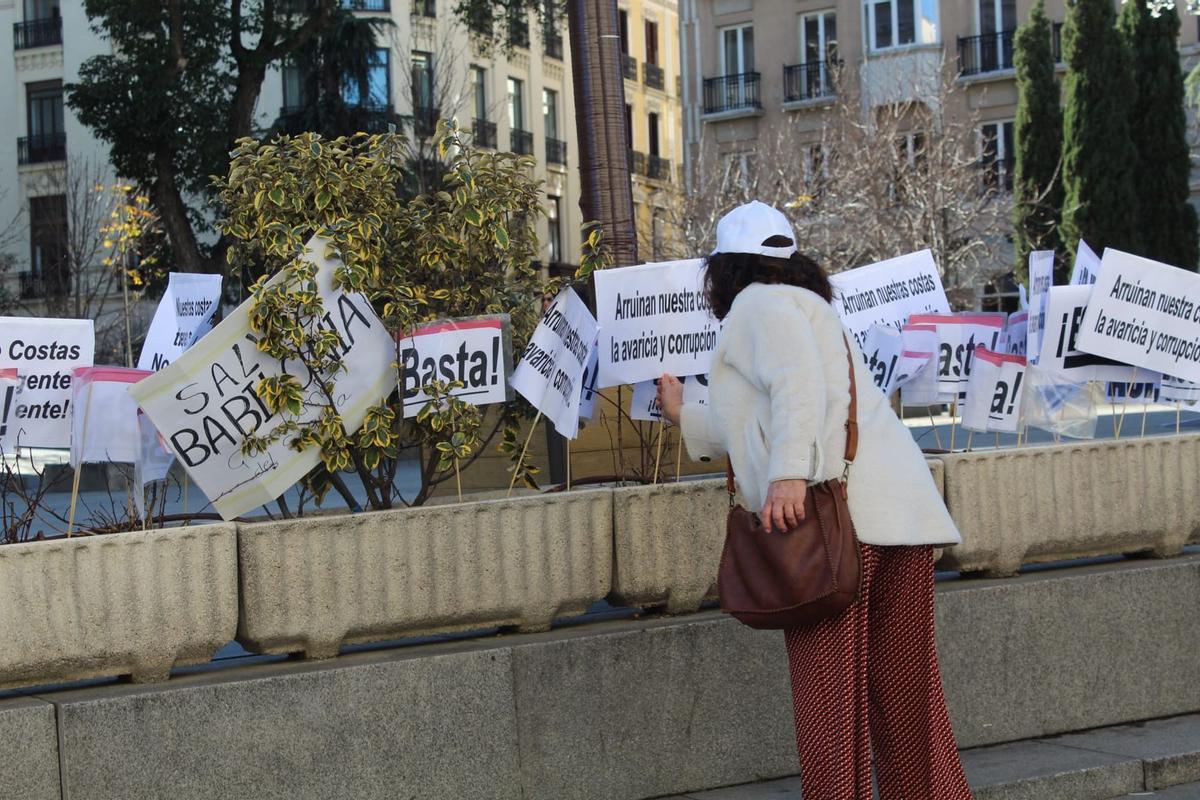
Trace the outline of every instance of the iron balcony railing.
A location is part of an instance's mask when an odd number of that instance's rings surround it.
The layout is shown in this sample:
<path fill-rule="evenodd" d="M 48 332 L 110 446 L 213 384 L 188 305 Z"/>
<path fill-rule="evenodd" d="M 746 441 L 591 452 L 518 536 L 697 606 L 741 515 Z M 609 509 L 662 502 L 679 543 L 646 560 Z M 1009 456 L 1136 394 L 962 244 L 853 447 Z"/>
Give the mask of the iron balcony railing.
<path fill-rule="evenodd" d="M 1015 30 L 1006 30 L 998 32 L 976 36 L 958 38 L 959 73 L 963 76 L 971 76 L 1013 69 L 1013 41 Z"/>
<path fill-rule="evenodd" d="M 664 88 L 665 78 L 663 67 L 646 62 L 643 65 L 643 81 L 645 85 L 651 88 L 661 90 Z"/>
<path fill-rule="evenodd" d="M 648 171 L 646 155 L 642 152 L 630 149 L 628 153 L 629 170 L 631 174 L 646 176 Z"/>
<path fill-rule="evenodd" d="M 496 149 L 497 145 L 497 124 L 485 119 L 475 118 L 473 121 L 472 135 L 474 144 L 478 147 Z"/>
<path fill-rule="evenodd" d="M 558 30 L 552 27 L 546 27 L 543 31 L 543 52 L 545 56 L 559 60 L 563 60 L 563 36 Z"/>
<path fill-rule="evenodd" d="M 519 155 L 533 155 L 533 136 L 532 132 L 527 131 L 514 128 L 510 130 L 510 144 L 512 152 Z"/>
<path fill-rule="evenodd" d="M 345 133 L 362 132 L 374 134 L 387 132 L 389 124 L 396 124 L 400 123 L 391 105 L 366 105 L 362 106 L 347 106 L 342 109 L 336 118 L 320 118 L 314 109 L 304 106 L 283 106 L 274 124 L 275 129 L 280 133 L 294 135 L 320 129 L 340 131 Z"/>
<path fill-rule="evenodd" d="M 704 79 L 704 113 L 711 114 L 741 110 L 761 110 L 760 83 L 760 72 L 749 72 Z"/>
<path fill-rule="evenodd" d="M 547 163 L 563 166 L 567 165 L 567 142 L 556 138 L 546 137 L 546 159 Z"/>
<path fill-rule="evenodd" d="M 62 19 L 58 16 L 47 18 L 29 20 L 13 24 L 14 50 L 18 50 L 62 44 Z"/>
<path fill-rule="evenodd" d="M 624 78 L 636 81 L 638 77 L 637 60 L 632 56 L 626 53 L 622 53 L 622 70 Z"/>
<path fill-rule="evenodd" d="M 427 18 L 436 18 L 436 0 L 414 0 L 414 14 Z"/>
<path fill-rule="evenodd" d="M 389 12 L 391 8 L 390 0 L 341 0 L 341 6 L 348 10 L 356 11 L 379 12 Z M 416 4 L 421 6 L 421 1 Z M 432 5 L 432 0 L 430 0 L 430 5 Z"/>
<path fill-rule="evenodd" d="M 1015 158 L 1011 156 L 1000 158 L 993 156 L 985 156 L 977 163 L 982 173 L 982 190 L 989 191 L 1011 192 L 1013 188 L 1013 181 L 1015 166 Z"/>
<path fill-rule="evenodd" d="M 56 132 L 54 133 L 18 138 L 18 164 L 22 165 L 64 161 L 66 157 L 66 132 Z"/>
<path fill-rule="evenodd" d="M 835 97 L 836 89 L 834 78 L 840 62 L 830 61 L 815 61 L 793 65 L 788 65 L 783 68 L 784 88 L 784 102 L 800 102 Z"/>
<path fill-rule="evenodd" d="M 432 107 L 418 106 L 413 109 L 413 122 L 415 134 L 420 138 L 427 138 L 433 136 L 436 131 L 438 121 L 440 118 L 440 109 Z"/>
<path fill-rule="evenodd" d="M 516 47 L 528 49 L 530 45 L 530 37 L 528 21 L 522 15 L 512 15 L 508 21 L 508 44 L 512 47 Z"/>
<path fill-rule="evenodd" d="M 649 154 L 647 158 L 647 177 L 655 180 L 668 182 L 671 181 L 671 165 L 669 160 L 654 154 Z"/>
<path fill-rule="evenodd" d="M 26 271 L 18 273 L 18 287 L 20 298 L 24 300 L 31 300 L 49 297 L 60 297 L 67 294 L 70 281 L 68 275 L 61 269 L 56 272 L 52 272 L 48 274 L 38 274 Z"/>

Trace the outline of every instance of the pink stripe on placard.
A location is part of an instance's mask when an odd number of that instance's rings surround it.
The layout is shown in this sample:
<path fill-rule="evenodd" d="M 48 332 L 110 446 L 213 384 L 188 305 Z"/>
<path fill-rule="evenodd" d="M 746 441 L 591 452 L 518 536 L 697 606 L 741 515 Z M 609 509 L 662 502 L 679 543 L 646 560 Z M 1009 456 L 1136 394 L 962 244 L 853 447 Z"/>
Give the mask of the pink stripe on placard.
<path fill-rule="evenodd" d="M 73 369 L 72 373 L 76 381 L 91 382 L 108 382 L 135 383 L 155 373 L 150 371 L 108 366 L 92 367 L 77 367 Z"/>
<path fill-rule="evenodd" d="M 1026 363 L 1026 357 L 1012 354 L 993 352 L 981 346 L 974 348 L 974 356 L 978 358 L 993 364 L 999 366 L 1005 363 L 1015 363 L 1024 366 Z"/>
<path fill-rule="evenodd" d="M 907 324 L 902 327 L 901 331 L 912 331 L 936 333 L 936 326 L 929 324 Z"/>
<path fill-rule="evenodd" d="M 1009 320 L 1010 324 L 1016 322 L 1027 321 L 1028 317 L 1028 311 L 1022 311 L 1020 312 L 1015 312 L 1009 316 Z"/>
<path fill-rule="evenodd" d="M 397 339 L 403 339 L 457 330 L 468 330 L 488 328 L 502 329 L 502 320 L 467 320 L 459 322 L 451 321 L 437 322 L 419 326 L 410 334 L 398 334 Z"/>
<path fill-rule="evenodd" d="M 18 378 L 18 372 L 16 368 L 4 368 L 0 370 L 0 379 L 14 379 Z"/>
<path fill-rule="evenodd" d="M 935 353 L 929 352 L 902 351 L 902 356 L 916 358 L 930 358 L 934 356 Z"/>
<path fill-rule="evenodd" d="M 934 325 L 957 322 L 961 318 L 948 314 L 918 314 L 909 316 L 909 325 Z"/>

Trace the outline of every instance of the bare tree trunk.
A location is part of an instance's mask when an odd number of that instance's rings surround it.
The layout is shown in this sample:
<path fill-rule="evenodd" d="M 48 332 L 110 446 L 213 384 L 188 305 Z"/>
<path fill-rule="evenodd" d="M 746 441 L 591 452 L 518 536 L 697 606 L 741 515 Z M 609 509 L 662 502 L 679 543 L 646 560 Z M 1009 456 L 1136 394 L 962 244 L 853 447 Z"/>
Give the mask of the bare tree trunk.
<path fill-rule="evenodd" d="M 638 263 L 637 243 L 628 159 L 630 144 L 625 125 L 625 101 L 616 0 L 568 0 L 567 5 L 581 182 L 580 207 L 585 220 L 600 222 L 605 238 L 617 266 Z"/>
<path fill-rule="evenodd" d="M 266 73 L 266 65 L 256 62 L 240 64 L 237 74 L 235 88 L 230 107 L 229 125 L 230 145 L 238 139 L 252 135 L 253 129 L 254 112 L 259 98 Z"/>
<path fill-rule="evenodd" d="M 207 272 L 208 263 L 201 253 L 188 216 L 188 210 L 177 185 L 170 152 L 160 152 L 155 155 L 156 178 L 153 187 L 154 202 L 172 246 L 175 266 L 182 272 Z"/>

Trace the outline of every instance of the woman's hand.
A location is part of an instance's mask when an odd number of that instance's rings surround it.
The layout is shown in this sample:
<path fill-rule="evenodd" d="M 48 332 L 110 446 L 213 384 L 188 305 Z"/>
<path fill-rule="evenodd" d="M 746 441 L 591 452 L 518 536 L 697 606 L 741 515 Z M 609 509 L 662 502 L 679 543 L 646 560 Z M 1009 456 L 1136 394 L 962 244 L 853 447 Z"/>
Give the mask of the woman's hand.
<path fill-rule="evenodd" d="M 677 378 L 672 375 L 664 373 L 658 382 L 656 392 L 657 404 L 664 418 L 673 424 L 678 425 L 680 421 L 680 413 L 683 402 L 683 385 Z"/>
<path fill-rule="evenodd" d="M 783 533 L 797 526 L 805 517 L 804 504 L 807 487 L 807 481 L 799 479 L 773 481 L 769 484 L 767 496 L 760 517 L 764 530 L 768 533 L 776 532 Z"/>

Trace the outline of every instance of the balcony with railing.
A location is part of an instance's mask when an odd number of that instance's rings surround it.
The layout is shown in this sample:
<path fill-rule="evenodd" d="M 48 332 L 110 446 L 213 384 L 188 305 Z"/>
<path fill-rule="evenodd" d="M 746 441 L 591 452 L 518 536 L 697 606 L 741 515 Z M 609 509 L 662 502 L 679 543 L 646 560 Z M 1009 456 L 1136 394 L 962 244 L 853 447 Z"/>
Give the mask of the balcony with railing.
<path fill-rule="evenodd" d="M 518 155 L 533 155 L 533 136 L 532 132 L 514 128 L 510 130 L 510 147 L 512 152 Z"/>
<path fill-rule="evenodd" d="M 667 159 L 655 154 L 648 154 L 646 166 L 647 166 L 646 175 L 649 179 L 667 182 L 671 181 L 671 162 Z"/>
<path fill-rule="evenodd" d="M 636 81 L 638 77 L 637 60 L 632 56 L 626 53 L 622 53 L 622 71 L 625 79 Z"/>
<path fill-rule="evenodd" d="M 18 288 L 20 299 L 25 300 L 35 300 L 50 297 L 61 297 L 67 294 L 70 282 L 69 277 L 64 270 L 47 274 L 40 274 L 27 271 L 18 273 Z"/>
<path fill-rule="evenodd" d="M 665 82 L 665 74 L 662 67 L 648 62 L 643 63 L 643 82 L 647 87 L 659 90 L 663 90 Z"/>
<path fill-rule="evenodd" d="M 838 62 L 824 61 L 816 61 L 784 66 L 784 103 L 803 103 L 834 98 L 836 96 L 835 73 L 840 65 Z"/>
<path fill-rule="evenodd" d="M 400 123 L 391 105 L 343 106 L 336 118 L 321 118 L 313 108 L 305 106 L 282 106 L 273 127 L 280 133 L 288 135 L 296 135 L 312 131 L 332 133 L 346 133 L 362 132 L 374 134 L 387 132 L 389 124 Z"/>
<path fill-rule="evenodd" d="M 958 38 L 958 60 L 959 72 L 962 77 L 968 77 L 1013 70 L 1013 41 L 1015 30 L 1006 30 L 977 36 Z"/>
<path fill-rule="evenodd" d="M 556 138 L 546 137 L 546 159 L 547 163 L 561 166 L 567 165 L 567 142 Z"/>
<path fill-rule="evenodd" d="M 347 10 L 369 12 L 390 12 L 391 8 L 390 0 L 341 0 L 341 6 Z M 418 6 L 422 4 L 421 0 L 416 3 Z M 429 0 L 431 6 L 434 0 Z"/>
<path fill-rule="evenodd" d="M 543 29 L 543 54 L 547 57 L 562 60 L 564 55 L 563 37 L 560 31 L 556 27 L 548 26 Z"/>
<path fill-rule="evenodd" d="M 509 46 L 528 49 L 530 45 L 530 35 L 528 21 L 523 14 L 513 14 L 508 18 L 507 35 Z"/>
<path fill-rule="evenodd" d="M 646 154 L 632 149 L 628 151 L 628 160 L 629 170 L 632 175 L 637 175 L 646 176 L 648 172 Z"/>
<path fill-rule="evenodd" d="M 66 160 L 66 132 L 56 132 L 52 133 L 18 138 L 18 165 L 24 165 L 58 162 Z"/>
<path fill-rule="evenodd" d="M 703 87 L 704 93 L 704 111 L 705 115 L 727 114 L 731 115 L 740 113 L 749 114 L 761 112 L 762 108 L 760 89 L 760 73 L 756 72 L 743 73 L 704 79 Z"/>
<path fill-rule="evenodd" d="M 436 0 L 413 0 L 413 13 L 418 16 L 428 18 L 436 18 Z"/>
<path fill-rule="evenodd" d="M 440 118 L 440 109 L 434 107 L 422 106 L 418 106 L 413 109 L 412 119 L 413 119 L 414 132 L 418 138 L 428 138 L 434 135 L 436 131 L 438 122 Z"/>
<path fill-rule="evenodd" d="M 472 136 L 475 146 L 485 148 L 496 149 L 497 145 L 497 127 L 495 123 L 485 119 L 475 118 L 472 124 Z"/>
<path fill-rule="evenodd" d="M 13 49 L 17 50 L 58 45 L 62 45 L 62 20 L 59 15 L 48 18 L 27 20 L 13 24 Z"/>

